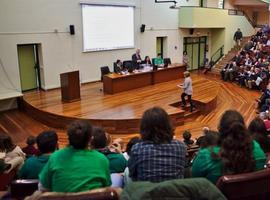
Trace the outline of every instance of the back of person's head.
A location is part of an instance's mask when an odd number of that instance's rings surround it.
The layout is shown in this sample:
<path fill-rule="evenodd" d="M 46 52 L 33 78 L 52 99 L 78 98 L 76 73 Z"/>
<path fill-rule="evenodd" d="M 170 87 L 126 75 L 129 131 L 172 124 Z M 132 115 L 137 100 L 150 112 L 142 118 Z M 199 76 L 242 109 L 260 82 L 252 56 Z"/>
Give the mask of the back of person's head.
<path fill-rule="evenodd" d="M 34 145 L 36 142 L 36 137 L 34 136 L 29 136 L 26 141 L 26 144 L 30 146 Z"/>
<path fill-rule="evenodd" d="M 204 148 L 216 146 L 218 141 L 219 135 L 219 133 L 218 132 L 209 130 L 209 131 L 205 133 L 205 134 L 201 139 L 199 147 L 200 145 L 200 148 Z"/>
<path fill-rule="evenodd" d="M 221 136 L 225 134 L 230 127 L 232 123 L 236 122 L 243 123 L 241 124 L 245 125 L 244 120 L 242 116 L 238 111 L 234 110 L 228 110 L 224 112 L 220 120 L 218 128 L 219 132 L 221 135 Z"/>
<path fill-rule="evenodd" d="M 41 153 L 41 154 L 50 153 L 54 152 L 58 147 L 58 137 L 55 131 L 49 130 L 51 131 L 44 131 L 39 134 L 36 139 L 37 144 L 38 148 Z"/>
<path fill-rule="evenodd" d="M 134 137 L 130 139 L 126 147 L 126 151 L 129 156 L 130 154 L 131 150 L 133 146 L 141 141 L 142 140 L 138 137 Z"/>
<path fill-rule="evenodd" d="M 220 134 L 218 143 L 220 147 L 220 151 L 219 155 L 222 161 L 224 169 L 223 170 L 225 174 L 234 174 L 248 172 L 253 171 L 255 166 L 252 151 L 253 147 L 252 144 L 252 140 L 245 126 L 243 117 L 240 113 L 234 110 L 227 110 L 222 116 L 220 121 L 219 130 Z"/>
<path fill-rule="evenodd" d="M 251 135 L 258 134 L 262 134 L 267 136 L 267 130 L 264 122 L 261 118 L 257 117 L 253 119 L 250 123 L 248 127 L 248 129 Z"/>
<path fill-rule="evenodd" d="M 154 143 L 158 144 L 165 143 L 169 143 L 173 139 L 174 131 L 169 117 L 165 110 L 159 107 L 154 107 L 145 111 L 142 118 L 140 127 L 140 131 L 142 139 L 142 140 L 151 141 Z"/>
<path fill-rule="evenodd" d="M 268 136 L 267 130 L 264 122 L 261 118 L 257 117 L 250 122 L 250 123 L 248 127 L 249 133 L 251 134 L 252 138 L 256 140 L 260 145 L 264 152 L 270 152 L 270 138 Z"/>
<path fill-rule="evenodd" d="M 106 135 L 106 132 L 100 127 L 93 127 L 91 143 L 91 148 L 96 149 L 100 149 L 105 148 L 108 144 L 108 139 Z"/>
<path fill-rule="evenodd" d="M 191 131 L 185 130 L 187 131 L 184 131 L 182 135 L 184 140 L 190 140 L 192 136 L 190 132 Z"/>
<path fill-rule="evenodd" d="M 189 77 L 190 76 L 190 72 L 189 71 L 185 71 L 184 73 L 184 77 Z"/>
<path fill-rule="evenodd" d="M 75 121 L 69 125 L 67 132 L 68 136 L 69 144 L 76 149 L 85 149 L 88 147 L 92 134 L 92 127 L 90 123 L 85 121 L 79 120 L 77 121 Z"/>
<path fill-rule="evenodd" d="M 6 134 L 2 133 L 0 133 L 0 152 L 9 152 L 13 150 L 16 146 L 13 142 L 10 136 Z"/>

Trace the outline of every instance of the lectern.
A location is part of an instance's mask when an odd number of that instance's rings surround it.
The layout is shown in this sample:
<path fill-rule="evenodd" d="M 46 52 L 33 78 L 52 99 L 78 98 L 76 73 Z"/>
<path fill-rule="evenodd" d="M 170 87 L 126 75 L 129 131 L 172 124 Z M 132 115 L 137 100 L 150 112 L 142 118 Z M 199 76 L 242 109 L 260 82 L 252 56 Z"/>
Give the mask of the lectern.
<path fill-rule="evenodd" d="M 80 86 L 79 75 L 79 71 L 71 71 L 73 72 L 68 72 L 60 74 L 61 88 L 62 101 L 65 102 L 71 102 L 80 100 Z"/>

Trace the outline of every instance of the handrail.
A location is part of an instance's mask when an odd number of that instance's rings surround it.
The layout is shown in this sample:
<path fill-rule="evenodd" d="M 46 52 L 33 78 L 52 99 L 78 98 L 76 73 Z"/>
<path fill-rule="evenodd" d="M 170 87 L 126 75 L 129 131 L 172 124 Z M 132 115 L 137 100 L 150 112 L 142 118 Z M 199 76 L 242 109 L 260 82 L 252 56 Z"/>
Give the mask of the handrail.
<path fill-rule="evenodd" d="M 250 17 L 246 14 L 247 13 L 243 11 L 244 15 L 253 27 L 254 28 L 255 28 L 257 24 L 256 25 L 255 21 L 251 20 Z"/>
<path fill-rule="evenodd" d="M 216 64 L 224 55 L 224 45 L 222 46 L 212 55 L 211 60 L 212 61 L 210 61 L 212 66 Z"/>

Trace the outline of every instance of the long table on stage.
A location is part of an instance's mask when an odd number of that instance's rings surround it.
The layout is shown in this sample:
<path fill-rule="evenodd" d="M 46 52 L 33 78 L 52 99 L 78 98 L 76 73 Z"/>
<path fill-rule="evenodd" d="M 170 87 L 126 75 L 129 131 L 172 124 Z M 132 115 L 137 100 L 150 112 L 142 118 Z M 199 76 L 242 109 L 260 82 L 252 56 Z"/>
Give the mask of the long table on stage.
<path fill-rule="evenodd" d="M 176 63 L 171 65 L 166 68 L 162 68 L 154 71 L 143 72 L 133 73 L 126 75 L 122 75 L 114 73 L 106 75 L 103 78 L 103 90 L 105 93 L 112 94 L 129 90 L 143 87 L 155 84 L 169 81 L 181 78 L 183 78 L 183 73 L 186 69 L 186 66 L 184 64 L 180 64 Z"/>

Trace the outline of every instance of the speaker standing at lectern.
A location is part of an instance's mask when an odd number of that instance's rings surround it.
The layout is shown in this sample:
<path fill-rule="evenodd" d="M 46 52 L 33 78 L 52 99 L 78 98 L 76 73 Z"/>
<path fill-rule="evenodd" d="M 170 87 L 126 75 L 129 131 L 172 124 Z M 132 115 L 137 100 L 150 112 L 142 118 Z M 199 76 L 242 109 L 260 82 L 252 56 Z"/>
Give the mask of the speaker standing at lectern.
<path fill-rule="evenodd" d="M 192 95 L 193 91 L 192 84 L 192 80 L 190 76 L 190 73 L 187 71 L 184 72 L 184 78 L 185 76 L 184 83 L 182 84 L 180 84 L 177 86 L 183 89 L 183 93 L 181 95 L 181 102 L 182 100 L 181 106 L 184 107 L 186 106 L 186 102 L 185 98 L 187 95 L 188 99 L 188 100 L 190 104 L 190 112 L 192 112 L 194 107 L 194 105 L 192 101 Z"/>
<path fill-rule="evenodd" d="M 140 54 L 140 49 L 137 49 L 135 54 L 132 55 L 133 68 L 134 66 L 137 70 L 138 69 L 140 64 L 141 64 L 142 60 Z"/>

